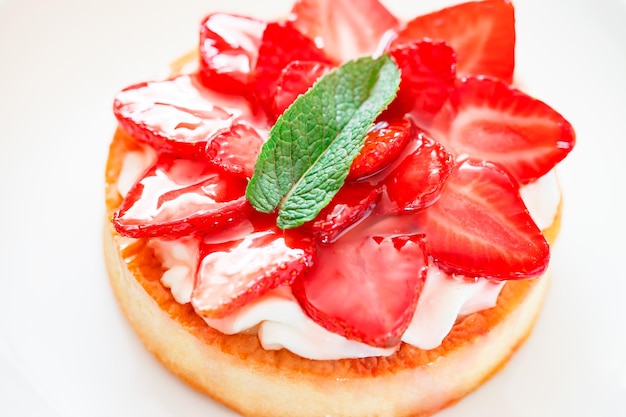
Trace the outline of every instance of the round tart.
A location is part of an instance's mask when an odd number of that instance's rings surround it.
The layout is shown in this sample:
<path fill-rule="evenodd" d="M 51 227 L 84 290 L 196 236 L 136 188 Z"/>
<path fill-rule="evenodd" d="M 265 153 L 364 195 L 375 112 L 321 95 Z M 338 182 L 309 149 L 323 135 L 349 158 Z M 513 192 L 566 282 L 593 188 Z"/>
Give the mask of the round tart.
<path fill-rule="evenodd" d="M 428 416 L 464 397 L 500 369 L 530 333 L 548 288 L 549 243 L 555 242 L 560 226 L 561 192 L 545 224 L 537 226 L 525 206 L 519 190 L 533 186 L 538 178 L 554 176 L 553 168 L 574 146 L 573 128 L 553 109 L 512 86 L 514 63 L 514 9 L 509 1 L 494 0 L 466 3 L 402 22 L 375 0 L 364 1 L 362 10 L 354 10 L 349 1 L 299 0 L 287 20 L 269 22 L 214 12 L 201 22 L 197 70 L 167 79 L 132 85 L 118 94 L 113 108 L 120 123 L 109 149 L 106 173 L 105 257 L 112 287 L 124 313 L 148 349 L 172 372 L 201 392 L 246 416 Z M 353 106 L 366 127 L 358 137 L 360 143 L 347 163 L 335 160 L 341 187 L 325 190 L 330 196 L 307 218 L 284 212 L 289 197 L 298 193 L 295 184 L 276 207 L 265 209 L 253 187 L 262 181 L 268 150 L 287 142 L 298 148 L 300 138 L 281 136 L 277 126 L 297 126 L 301 114 L 317 112 L 313 100 L 327 100 L 328 87 L 352 83 L 369 70 L 377 76 L 363 103 L 347 103 L 334 89 L 334 107 Z M 333 359 L 310 359 L 288 349 L 264 348 L 256 327 L 228 335 L 209 325 L 212 320 L 227 317 L 276 288 L 290 288 L 303 312 L 326 331 L 374 348 L 387 349 L 387 354 Z M 501 283 L 495 304 L 459 315 L 439 345 L 424 349 L 401 340 L 416 311 L 429 271 L 438 271 L 449 279 L 486 280 Z M 220 275 L 207 258 L 237 250 L 249 257 L 246 246 L 217 238 L 246 222 L 272 237 L 267 245 L 284 244 L 279 261 L 270 260 L 261 272 L 234 264 L 235 273 Z M 175 240 L 190 237 L 202 243 L 193 268 L 191 301 L 182 302 L 162 280 L 168 269 L 151 243 L 155 239 Z M 363 248 L 366 268 L 345 257 L 363 232 L 385 259 L 379 260 Z M 393 283 L 410 289 L 392 300 L 367 293 L 368 285 L 382 293 Z M 149 161 L 128 180 L 128 156 L 144 155 Z M 377 102 L 389 90 L 391 94 L 367 120 L 364 103 Z M 393 225 L 393 233 L 379 227 L 379 217 Z M 337 134 L 342 146 L 346 150 L 353 144 Z M 280 178 L 280 163 L 272 164 L 273 174 Z M 459 34 L 461 22 L 473 29 Z M 317 167 L 312 163 L 304 171 L 306 176 Z M 167 188 L 180 179 L 186 186 Z M 227 281 L 228 292 L 216 283 Z M 380 327 L 375 314 L 385 316 Z M 386 86 L 395 79 L 397 90 Z M 332 113 L 330 124 L 341 118 Z M 355 59 L 367 54 L 377 58 Z M 240 284 L 245 291 L 233 293 Z"/>

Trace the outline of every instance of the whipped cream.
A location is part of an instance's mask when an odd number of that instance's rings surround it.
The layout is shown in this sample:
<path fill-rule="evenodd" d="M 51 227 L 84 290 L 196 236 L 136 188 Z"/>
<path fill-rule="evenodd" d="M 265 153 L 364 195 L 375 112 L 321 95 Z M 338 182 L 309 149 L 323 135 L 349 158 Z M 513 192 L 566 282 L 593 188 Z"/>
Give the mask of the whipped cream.
<path fill-rule="evenodd" d="M 556 173 L 556 169 L 553 169 L 538 180 L 524 186 L 520 190 L 521 196 L 532 218 L 539 229 L 544 230 L 552 224 L 557 214 L 561 198 L 560 189 Z"/>
<path fill-rule="evenodd" d="M 229 315 L 219 319 L 205 319 L 208 325 L 225 334 L 234 334 L 244 332 L 256 332 L 263 348 L 270 350 L 287 349 L 302 357 L 317 360 L 327 360 L 392 355 L 397 348 L 379 348 L 348 339 L 327 330 L 308 317 L 302 309 L 288 287 L 281 287 L 272 290 Z M 439 346 L 454 324 L 458 317 L 493 307 L 504 283 L 481 278 L 450 277 L 431 265 L 412 320 L 401 341 L 423 349 L 432 349 Z M 191 302 L 197 265 L 198 239 L 191 236 L 174 240 L 157 238 L 151 239 L 149 243 L 166 270 L 161 279 L 162 283 L 170 289 L 176 301 L 182 304 Z M 543 229 L 552 224 L 560 202 L 560 194 L 556 174 L 553 170 L 536 181 L 521 188 L 521 195 L 537 225 Z M 139 176 L 153 160 L 152 155 L 143 155 L 139 152 L 129 152 L 123 164 L 118 187 L 123 196 L 128 189 L 128 179 Z M 223 232 L 231 235 L 250 233 L 245 221 L 233 229 Z M 219 240 L 224 236 L 214 236 Z"/>
<path fill-rule="evenodd" d="M 152 165 L 157 160 L 156 152 L 151 147 L 147 146 L 141 146 L 140 150 L 127 152 L 123 160 L 121 170 L 117 182 L 118 192 L 124 197 L 125 197 L 140 177 L 142 173 Z"/>

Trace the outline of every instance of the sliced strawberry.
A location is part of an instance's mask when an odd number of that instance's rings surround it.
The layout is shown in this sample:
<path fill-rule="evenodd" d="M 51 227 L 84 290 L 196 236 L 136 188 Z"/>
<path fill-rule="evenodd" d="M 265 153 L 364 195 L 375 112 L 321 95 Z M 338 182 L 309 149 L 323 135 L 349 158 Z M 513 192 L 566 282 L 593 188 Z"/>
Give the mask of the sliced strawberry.
<path fill-rule="evenodd" d="M 392 347 L 398 344 L 413 315 L 424 280 L 427 262 L 422 240 L 423 235 L 384 236 L 370 235 L 365 227 L 362 233 L 346 235 L 331 245 L 321 247 L 318 254 L 318 260 L 310 272 L 293 281 L 293 292 L 306 313 L 321 326 L 344 337 L 379 347 Z"/>
<path fill-rule="evenodd" d="M 571 151 L 575 143 L 575 133 L 570 123 L 548 105 L 518 90 L 499 80 L 482 77 L 470 77 L 461 80 L 451 100 L 434 120 L 431 131 L 435 137 L 443 142 L 446 147 L 458 155 L 491 161 L 502 165 L 522 184 L 528 183 L 547 173 Z"/>
<path fill-rule="evenodd" d="M 401 115 L 411 112 L 413 117 L 417 120 L 419 125 L 426 127 L 428 123 L 441 108 L 447 99 L 450 92 L 453 88 L 456 79 L 455 64 L 456 59 L 454 51 L 443 41 L 428 41 L 424 40 L 410 43 L 399 46 L 389 52 L 397 63 L 401 71 L 401 83 L 397 96 L 391 104 L 387 112 Z"/>
<path fill-rule="evenodd" d="M 439 143 L 435 141 L 423 132 L 419 132 L 415 151 L 410 154 L 385 178 L 384 182 L 391 207 L 387 211 L 396 214 L 411 212 L 420 210 L 434 203 L 438 197 L 454 165 L 454 160 L 451 154 Z"/>
<path fill-rule="evenodd" d="M 252 118 L 250 108 L 243 99 L 223 96 L 202 87 L 195 77 L 184 75 L 173 79 L 162 81 L 147 82 L 129 87 L 119 92 L 114 101 L 114 112 L 122 128 L 129 134 L 139 140 L 150 145 L 158 151 L 185 158 L 193 158 L 204 157 L 206 145 L 216 135 L 230 128 L 235 120 L 240 117 Z"/>
<path fill-rule="evenodd" d="M 201 248 L 201 259 L 191 300 L 193 306 L 199 314 L 211 318 L 223 317 L 261 296 L 271 289 L 284 285 L 289 285 L 309 268 L 314 261 L 316 248 L 312 239 L 296 235 L 292 231 L 285 232 L 273 226 L 263 230 L 257 230 L 233 241 L 216 244 L 204 244 Z"/>
<path fill-rule="evenodd" d="M 212 89 L 232 94 L 245 94 L 249 92 L 252 79 L 252 71 L 256 64 L 262 36 L 266 23 L 255 19 L 222 13 L 216 13 L 208 16 L 201 22 L 199 49 L 200 54 L 199 77 L 203 84 Z"/>
<path fill-rule="evenodd" d="M 397 158 L 402 151 L 415 136 L 415 131 L 414 126 L 410 119 L 404 117 L 387 120 L 381 119 L 371 127 L 366 136 L 364 145 L 359 154 L 352 163 L 347 178 L 349 180 L 355 180 L 365 178 L 374 175 L 382 170 Z"/>
<path fill-rule="evenodd" d="M 256 94 L 261 104 L 268 112 L 272 113 L 275 92 L 278 80 L 284 68 L 293 61 L 312 61 L 330 64 L 331 63 L 322 50 L 317 47 L 313 41 L 302 34 L 289 22 L 282 22 L 278 23 L 270 23 L 266 26 L 259 51 L 257 64 L 255 70 Z"/>
<path fill-rule="evenodd" d="M 348 183 L 343 186 L 326 207 L 324 207 L 314 220 L 304 224 L 303 227 L 313 231 L 314 235 L 322 242 L 329 243 L 335 240 L 347 229 L 363 218 L 372 211 L 379 199 L 381 194 L 381 187 L 364 182 L 357 183 Z"/>
<path fill-rule="evenodd" d="M 298 0 L 293 6 L 290 18 L 299 31 L 315 41 L 332 58 L 337 62 L 342 62 L 365 55 L 371 55 L 385 46 L 386 38 L 385 34 L 395 29 L 398 25 L 398 20 L 377 0 L 360 0 L 357 5 L 351 0 Z"/>
<path fill-rule="evenodd" d="M 549 246 L 541 232 L 530 216 L 519 194 L 518 185 L 510 175 L 492 163 L 467 160 L 454 169 L 447 181 L 438 201 L 427 209 L 416 213 L 412 219 L 426 235 L 427 250 L 441 269 L 452 274 L 461 274 L 470 277 L 482 276 L 497 279 L 519 279 L 536 277 L 546 270 L 549 258 Z"/>
<path fill-rule="evenodd" d="M 399 33 L 392 45 L 398 45 L 426 38 L 445 41 L 457 52 L 457 73 L 461 75 L 487 75 L 500 78 L 508 82 L 512 82 L 515 62 L 515 20 L 513 4 L 508 0 L 486 0 L 468 2 L 446 8 L 439 11 L 417 17 L 410 21 Z"/>
<path fill-rule="evenodd" d="M 220 171 L 215 167 L 205 162 L 173 158 L 162 154 L 156 162 L 130 190 L 113 219 L 114 227 L 120 234 L 134 238 L 160 236 L 177 237 L 200 231 L 216 230 L 233 224 L 247 215 L 252 210 L 245 197 L 246 181 L 236 176 L 228 175 Z"/>
<path fill-rule="evenodd" d="M 236 121 L 229 130 L 222 133 L 216 136 L 208 143 L 206 151 L 208 159 L 213 163 L 228 172 L 242 176 L 247 179 L 251 178 L 254 172 L 254 167 L 262 146 L 267 136 L 267 132 L 260 131 L 249 124 L 241 121 Z"/>
<path fill-rule="evenodd" d="M 274 118 L 276 118 L 284 112 L 293 102 L 299 95 L 305 93 L 314 83 L 320 77 L 330 71 L 333 67 L 331 64 L 313 61 L 293 61 L 286 66 L 282 71 L 277 82 L 274 98 L 273 111 Z"/>

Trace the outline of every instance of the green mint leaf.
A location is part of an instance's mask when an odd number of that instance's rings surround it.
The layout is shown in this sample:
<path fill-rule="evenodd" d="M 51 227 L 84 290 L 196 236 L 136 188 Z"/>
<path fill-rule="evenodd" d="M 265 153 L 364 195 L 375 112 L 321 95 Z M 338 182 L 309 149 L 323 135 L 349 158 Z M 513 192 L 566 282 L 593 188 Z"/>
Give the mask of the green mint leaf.
<path fill-rule="evenodd" d="M 248 200 L 258 211 L 268 213 L 278 211 L 277 225 L 284 229 L 296 227 L 314 218 L 331 200 L 343 184 L 353 161 L 363 146 L 366 133 L 376 118 L 389 104 L 396 95 L 400 81 L 400 73 L 394 61 L 386 54 L 376 59 L 367 57 L 348 62 L 319 79 L 307 93 L 298 97 L 277 121 L 270 132 L 269 138 L 263 146 L 255 166 L 255 172 L 248 185 L 246 192 Z"/>

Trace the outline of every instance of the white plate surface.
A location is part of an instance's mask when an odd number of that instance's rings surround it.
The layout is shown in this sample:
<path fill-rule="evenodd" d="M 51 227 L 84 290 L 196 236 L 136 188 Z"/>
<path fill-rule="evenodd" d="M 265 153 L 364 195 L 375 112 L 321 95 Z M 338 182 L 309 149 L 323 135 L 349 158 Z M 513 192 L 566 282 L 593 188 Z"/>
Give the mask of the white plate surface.
<path fill-rule="evenodd" d="M 125 86 L 152 77 L 172 59 L 195 46 L 197 22 L 211 10 L 245 11 L 263 17 L 277 16 L 289 10 L 289 0 L 266 2 L 254 0 L 90 0 L 0 0 L 0 415 L 5 416 L 232 416 L 236 415 L 196 393 L 168 373 L 142 347 L 118 309 L 107 283 L 101 248 L 101 224 L 103 216 L 103 174 L 108 143 L 116 125 L 111 110 L 112 95 Z M 565 202 L 562 232 L 553 253 L 552 267 L 554 279 L 545 308 L 530 339 L 504 369 L 478 391 L 439 415 L 447 417 L 471 416 L 626 416 L 626 273 L 624 269 L 626 225 L 623 202 L 626 185 L 626 0 L 517 0 L 518 27 L 517 77 L 527 91 L 555 107 L 573 123 L 578 135 L 577 147 L 560 169 Z M 412 14 L 438 7 L 443 2 L 417 1 Z M 411 10 L 403 1 L 389 1 L 392 11 Z"/>

